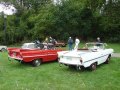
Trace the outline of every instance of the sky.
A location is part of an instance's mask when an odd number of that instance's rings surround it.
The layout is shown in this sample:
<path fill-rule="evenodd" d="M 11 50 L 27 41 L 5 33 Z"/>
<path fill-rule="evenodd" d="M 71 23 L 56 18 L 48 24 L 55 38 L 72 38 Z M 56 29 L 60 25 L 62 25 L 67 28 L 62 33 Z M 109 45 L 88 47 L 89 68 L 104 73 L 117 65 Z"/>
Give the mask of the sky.
<path fill-rule="evenodd" d="M 61 1 L 62 0 L 53 0 L 54 4 L 59 4 Z"/>
<path fill-rule="evenodd" d="M 4 12 L 4 14 L 8 15 L 12 15 L 17 11 L 13 5 L 4 5 L 6 4 L 2 2 L 1 4 L 0 2 L 0 13 L 3 12 Z M 61 0 L 53 0 L 55 4 L 59 2 Z"/>
<path fill-rule="evenodd" d="M 10 15 L 11 15 L 15 13 L 16 11 L 16 10 L 13 5 L 5 5 L 1 3 L 0 4 L 0 13 L 3 12 L 5 13 L 3 14 Z"/>

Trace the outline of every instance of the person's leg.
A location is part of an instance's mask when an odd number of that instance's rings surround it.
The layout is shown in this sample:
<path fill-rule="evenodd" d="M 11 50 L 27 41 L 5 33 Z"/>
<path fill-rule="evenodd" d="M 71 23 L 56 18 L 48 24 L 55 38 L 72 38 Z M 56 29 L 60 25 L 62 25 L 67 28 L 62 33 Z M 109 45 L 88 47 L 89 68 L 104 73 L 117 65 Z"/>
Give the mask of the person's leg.
<path fill-rule="evenodd" d="M 72 50 L 72 45 L 70 43 L 70 50 Z"/>
<path fill-rule="evenodd" d="M 76 49 L 78 50 L 78 45 L 76 45 Z"/>
<path fill-rule="evenodd" d="M 74 50 L 76 50 L 76 45 L 75 43 Z"/>
<path fill-rule="evenodd" d="M 75 44 L 74 50 L 78 50 L 78 44 Z"/>
<path fill-rule="evenodd" d="M 71 51 L 73 48 L 71 44 L 71 46 Z"/>
<path fill-rule="evenodd" d="M 68 44 L 68 50 L 70 50 L 70 44 Z"/>

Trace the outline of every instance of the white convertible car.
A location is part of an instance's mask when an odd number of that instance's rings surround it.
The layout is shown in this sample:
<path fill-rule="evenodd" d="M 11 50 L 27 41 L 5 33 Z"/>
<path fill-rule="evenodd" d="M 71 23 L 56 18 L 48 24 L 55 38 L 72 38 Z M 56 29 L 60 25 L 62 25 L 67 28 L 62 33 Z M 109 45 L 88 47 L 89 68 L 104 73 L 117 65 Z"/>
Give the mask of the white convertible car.
<path fill-rule="evenodd" d="M 76 69 L 80 69 L 90 67 L 91 70 L 95 70 L 97 65 L 104 63 L 109 63 L 109 61 L 113 52 L 113 49 L 106 49 L 105 47 L 105 43 L 86 43 L 86 45 L 84 49 L 79 49 L 76 51 L 77 50 L 68 51 L 64 51 L 58 52 L 58 60 L 60 64 L 62 64 L 66 65 L 70 67 L 74 66 L 78 68 Z"/>

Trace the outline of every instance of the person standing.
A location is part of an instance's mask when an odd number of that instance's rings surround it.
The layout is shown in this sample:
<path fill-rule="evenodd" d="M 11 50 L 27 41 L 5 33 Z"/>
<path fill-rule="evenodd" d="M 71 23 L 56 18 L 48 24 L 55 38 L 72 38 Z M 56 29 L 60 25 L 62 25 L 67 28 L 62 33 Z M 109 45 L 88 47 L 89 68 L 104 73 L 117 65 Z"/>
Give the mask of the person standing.
<path fill-rule="evenodd" d="M 97 43 L 101 43 L 100 37 L 97 37 Z"/>
<path fill-rule="evenodd" d="M 72 50 L 73 40 L 71 37 L 69 37 L 68 42 L 68 46 L 69 50 Z"/>
<path fill-rule="evenodd" d="M 53 38 L 50 36 L 49 39 L 49 43 L 53 44 L 51 46 L 52 49 L 53 47 L 55 50 L 56 43 L 57 41 Z"/>
<path fill-rule="evenodd" d="M 97 37 L 96 47 L 97 46 L 101 46 L 100 42 L 101 43 L 100 37 Z"/>
<path fill-rule="evenodd" d="M 78 46 L 80 42 L 80 40 L 76 37 L 75 41 L 75 45 L 74 50 L 78 51 L 76 50 L 78 50 Z"/>
<path fill-rule="evenodd" d="M 50 42 L 48 40 L 48 37 L 46 37 L 44 42 L 46 43 Z"/>
<path fill-rule="evenodd" d="M 54 39 L 52 39 L 53 48 L 55 49 L 56 44 L 56 40 Z"/>
<path fill-rule="evenodd" d="M 52 43 L 53 38 L 50 36 L 48 41 L 50 42 L 48 43 Z"/>

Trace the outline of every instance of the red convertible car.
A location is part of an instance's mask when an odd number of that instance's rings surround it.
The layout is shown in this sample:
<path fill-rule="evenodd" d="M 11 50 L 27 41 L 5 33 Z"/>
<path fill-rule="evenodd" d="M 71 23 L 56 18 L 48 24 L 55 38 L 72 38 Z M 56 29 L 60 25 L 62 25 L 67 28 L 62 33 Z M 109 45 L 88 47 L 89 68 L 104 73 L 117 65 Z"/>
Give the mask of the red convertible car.
<path fill-rule="evenodd" d="M 43 45 L 42 47 L 46 47 L 44 48 L 40 49 L 42 48 L 37 48 L 35 44 L 34 43 L 27 43 L 26 45 L 28 44 L 29 47 L 31 46 L 32 48 L 28 48 L 27 46 L 21 46 L 23 47 L 21 48 L 8 48 L 8 57 L 16 60 L 20 62 L 28 62 L 32 63 L 33 66 L 38 66 L 43 62 L 45 62 L 54 61 L 58 59 L 58 54 L 56 53 L 63 50 L 59 49 L 54 49 L 49 47 L 51 46 L 47 45 L 49 46 L 44 45 L 46 46 Z M 32 47 L 36 47 L 34 48 Z M 47 48 L 48 46 L 49 48 Z"/>

